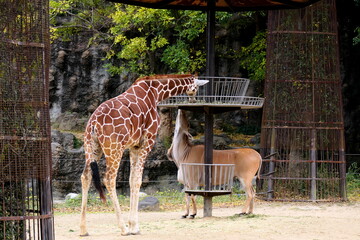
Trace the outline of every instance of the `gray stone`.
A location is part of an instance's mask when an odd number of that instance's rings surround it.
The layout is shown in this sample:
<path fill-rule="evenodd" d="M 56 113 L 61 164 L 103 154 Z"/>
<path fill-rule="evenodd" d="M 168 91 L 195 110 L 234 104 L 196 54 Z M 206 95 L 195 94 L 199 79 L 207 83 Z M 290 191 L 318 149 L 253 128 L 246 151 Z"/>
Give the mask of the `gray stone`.
<path fill-rule="evenodd" d="M 74 193 L 70 193 L 66 195 L 65 200 L 68 200 L 77 198 L 79 195 L 80 194 Z"/>
<path fill-rule="evenodd" d="M 145 198 L 139 202 L 138 209 L 141 210 L 154 211 L 158 211 L 159 209 L 159 200 L 157 198 L 153 197 L 147 197 Z"/>

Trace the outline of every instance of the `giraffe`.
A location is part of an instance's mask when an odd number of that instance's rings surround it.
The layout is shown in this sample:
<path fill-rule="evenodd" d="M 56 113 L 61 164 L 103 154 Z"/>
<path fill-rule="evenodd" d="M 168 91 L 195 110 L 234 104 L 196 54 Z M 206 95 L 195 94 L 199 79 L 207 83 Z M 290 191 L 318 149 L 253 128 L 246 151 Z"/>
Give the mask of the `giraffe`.
<path fill-rule="evenodd" d="M 156 136 L 160 123 L 160 119 L 157 112 L 157 103 L 165 99 L 179 94 L 186 93 L 192 97 L 195 95 L 198 87 L 208 82 L 207 81 L 198 79 L 191 75 L 156 75 L 137 79 L 128 90 L 118 96 L 104 102 L 97 108 L 91 116 L 87 124 L 84 136 L 85 166 L 81 176 L 82 188 L 82 200 L 80 230 L 80 236 L 88 236 L 86 224 L 86 211 L 88 192 L 93 178 L 95 187 L 98 191 L 103 202 L 106 202 L 105 195 L 101 186 L 99 172 L 97 163 L 104 153 L 106 161 L 106 169 L 103 181 L 114 207 L 116 216 L 122 235 L 136 234 L 140 234 L 138 219 L 138 211 L 139 191 L 142 181 L 142 176 L 145 160 L 155 143 Z M 116 192 L 116 177 L 124 149 L 129 149 L 130 153 L 130 175 L 129 179 L 130 187 L 130 207 L 128 227 L 122 217 L 121 211 Z"/>

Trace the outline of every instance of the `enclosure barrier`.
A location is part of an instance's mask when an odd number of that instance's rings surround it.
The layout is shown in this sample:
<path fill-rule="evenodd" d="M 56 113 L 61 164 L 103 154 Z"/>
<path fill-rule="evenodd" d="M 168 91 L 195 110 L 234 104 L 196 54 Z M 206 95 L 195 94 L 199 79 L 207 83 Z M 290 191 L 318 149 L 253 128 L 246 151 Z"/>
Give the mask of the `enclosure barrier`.
<path fill-rule="evenodd" d="M 181 163 L 181 170 L 183 175 L 184 185 L 185 192 L 191 194 L 206 196 L 213 196 L 229 194 L 231 193 L 233 185 L 234 173 L 234 164 L 207 164 L 185 163 Z"/>
<path fill-rule="evenodd" d="M 48 17 L 48 0 L 10 0 L 8 1 L 0 1 L 0 145 L 0 239 L 6 240 L 29 239 L 33 240 L 38 239 L 49 240 L 54 238 L 51 190 L 51 150 L 50 146 L 51 140 L 50 131 L 48 86 L 50 51 Z"/>
<path fill-rule="evenodd" d="M 269 159 L 265 160 L 262 168 L 265 175 L 262 179 L 258 191 L 267 193 L 266 200 L 313 201 L 337 201 L 346 199 L 345 182 L 346 177 L 345 158 L 344 126 L 342 110 L 341 82 L 339 60 L 337 28 L 336 7 L 334 0 L 323 0 L 305 8 L 293 10 L 283 10 L 269 11 L 268 24 L 267 57 L 267 68 L 265 86 L 265 96 L 267 100 L 264 105 L 261 135 L 261 146 L 262 156 L 271 155 Z"/>

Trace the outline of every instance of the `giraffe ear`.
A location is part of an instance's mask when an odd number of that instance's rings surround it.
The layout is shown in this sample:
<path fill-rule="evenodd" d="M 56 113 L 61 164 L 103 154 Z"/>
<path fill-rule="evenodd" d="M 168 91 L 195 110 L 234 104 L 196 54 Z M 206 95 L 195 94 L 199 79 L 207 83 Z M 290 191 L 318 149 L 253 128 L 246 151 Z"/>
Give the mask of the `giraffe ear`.
<path fill-rule="evenodd" d="M 205 80 L 195 79 L 195 83 L 197 86 L 201 86 L 206 84 L 210 81 L 209 80 Z"/>

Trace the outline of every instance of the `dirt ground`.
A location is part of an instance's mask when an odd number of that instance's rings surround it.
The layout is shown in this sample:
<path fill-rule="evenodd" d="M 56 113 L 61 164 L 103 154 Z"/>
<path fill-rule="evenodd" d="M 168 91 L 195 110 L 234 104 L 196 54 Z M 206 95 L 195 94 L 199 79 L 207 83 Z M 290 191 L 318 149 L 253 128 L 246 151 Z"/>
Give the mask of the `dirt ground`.
<path fill-rule="evenodd" d="M 255 215 L 238 217 L 233 215 L 240 212 L 241 208 L 213 208 L 213 217 L 203 219 L 203 210 L 199 208 L 199 213 L 197 219 L 180 219 L 182 212 L 140 212 L 139 217 L 140 221 L 141 235 L 131 236 L 121 236 L 113 213 L 89 213 L 87 219 L 90 236 L 84 237 L 79 237 L 79 226 L 80 214 L 55 214 L 55 234 L 57 240 L 79 239 L 86 240 L 145 239 L 168 240 L 201 239 L 216 240 L 239 239 L 250 240 L 254 239 L 279 240 L 300 239 L 309 240 L 351 240 L 360 239 L 360 203 L 291 203 L 269 202 L 257 202 L 255 206 Z M 125 219 L 128 213 L 124 212 Z"/>

